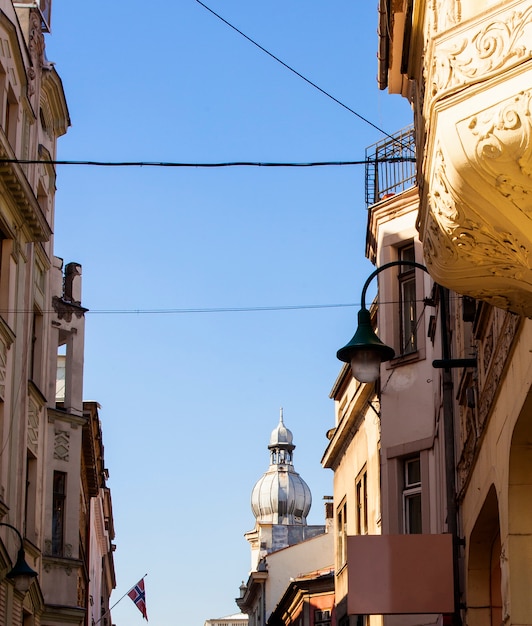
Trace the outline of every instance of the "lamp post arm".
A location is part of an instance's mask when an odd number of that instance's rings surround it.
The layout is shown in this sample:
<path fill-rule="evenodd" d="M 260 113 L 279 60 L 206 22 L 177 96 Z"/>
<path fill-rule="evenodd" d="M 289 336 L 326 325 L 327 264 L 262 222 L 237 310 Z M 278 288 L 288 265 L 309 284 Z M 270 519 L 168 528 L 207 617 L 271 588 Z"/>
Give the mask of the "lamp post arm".
<path fill-rule="evenodd" d="M 365 304 L 366 292 L 372 280 L 381 272 L 391 267 L 402 266 L 407 266 L 416 268 L 424 271 L 428 273 L 427 267 L 419 263 L 413 261 L 401 260 L 395 260 L 397 261 L 392 261 L 381 266 L 376 269 L 369 275 L 364 284 L 362 289 L 361 298 L 361 308 L 364 309 L 366 308 Z"/>
<path fill-rule="evenodd" d="M 15 563 L 12 569 L 7 573 L 6 577 L 14 581 L 15 587 L 19 592 L 25 595 L 29 588 L 32 580 L 38 576 L 38 573 L 29 566 L 26 560 L 23 539 L 22 535 L 16 527 L 8 523 L 0 522 L 0 526 L 4 526 L 9 528 L 15 532 L 19 539 L 20 544 Z"/>
<path fill-rule="evenodd" d="M 440 325 L 443 361 L 438 362 L 437 367 L 443 367 L 442 384 L 442 397 L 444 444 L 447 519 L 448 530 L 453 540 L 453 580 L 454 610 L 452 616 L 452 626 L 462 626 L 460 599 L 461 594 L 459 572 L 460 547 L 458 521 L 458 505 L 456 497 L 455 455 L 454 410 L 453 382 L 451 368 L 476 366 L 476 359 L 461 359 L 453 361 L 450 357 L 450 347 L 448 329 L 449 301 L 449 291 L 441 285 L 437 284 L 440 296 Z M 372 280 L 381 272 L 392 267 L 405 266 L 420 269 L 428 273 L 427 267 L 414 261 L 396 260 L 385 264 L 379 267 L 370 274 L 363 286 L 361 296 L 361 309 L 366 309 L 365 302 L 366 292 Z"/>
<path fill-rule="evenodd" d="M 23 539 L 21 534 L 17 528 L 10 524 L 5 522 L 0 522 L 0 526 L 4 526 L 9 528 L 13 530 L 17 535 L 19 539 L 20 543 L 20 548 L 23 548 L 24 544 L 23 543 Z"/>

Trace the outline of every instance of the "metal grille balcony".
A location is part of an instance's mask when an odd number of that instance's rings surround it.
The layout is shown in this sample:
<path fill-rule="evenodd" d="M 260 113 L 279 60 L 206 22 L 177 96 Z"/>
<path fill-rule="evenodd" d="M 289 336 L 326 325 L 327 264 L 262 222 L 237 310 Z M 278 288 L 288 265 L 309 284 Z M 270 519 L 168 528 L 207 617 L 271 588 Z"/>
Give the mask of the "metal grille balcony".
<path fill-rule="evenodd" d="M 416 172 L 414 127 L 410 126 L 365 149 L 365 199 L 368 207 L 388 196 L 402 192 L 415 184 Z"/>

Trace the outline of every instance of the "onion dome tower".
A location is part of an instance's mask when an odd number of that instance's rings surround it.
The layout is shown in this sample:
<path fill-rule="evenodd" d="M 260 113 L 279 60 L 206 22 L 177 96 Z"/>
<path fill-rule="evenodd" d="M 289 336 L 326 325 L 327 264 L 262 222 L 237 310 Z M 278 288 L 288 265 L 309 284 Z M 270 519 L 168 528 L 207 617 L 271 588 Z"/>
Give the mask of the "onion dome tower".
<path fill-rule="evenodd" d="M 270 452 L 270 465 L 268 470 L 259 480 L 253 489 L 251 497 L 251 506 L 258 525 L 265 524 L 306 526 L 306 519 L 311 507 L 311 493 L 308 486 L 295 470 L 293 464 L 293 452 L 295 448 L 292 432 L 284 426 L 282 409 L 281 408 L 279 425 L 272 431 L 268 448 Z"/>

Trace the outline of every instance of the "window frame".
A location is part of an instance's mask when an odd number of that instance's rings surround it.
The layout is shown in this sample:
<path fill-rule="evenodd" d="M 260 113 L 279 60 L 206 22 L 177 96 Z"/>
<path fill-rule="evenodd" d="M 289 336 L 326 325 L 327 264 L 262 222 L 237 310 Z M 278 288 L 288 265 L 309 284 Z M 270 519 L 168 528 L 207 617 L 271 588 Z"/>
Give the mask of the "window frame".
<path fill-rule="evenodd" d="M 421 456 L 418 454 L 403 459 L 402 465 L 403 469 L 402 512 L 403 510 L 403 532 L 406 534 L 421 534 L 423 531 L 423 500 Z M 419 512 L 418 510 L 419 519 L 417 525 L 417 529 L 413 529 L 414 524 L 412 518 L 411 511 L 408 504 L 416 499 L 418 503 Z M 414 462 L 418 464 L 418 468 L 419 480 L 410 482 L 408 469 Z"/>
<path fill-rule="evenodd" d="M 314 626 L 331 626 L 331 619 L 332 609 L 314 609 Z"/>
<path fill-rule="evenodd" d="M 64 556 L 65 534 L 65 515 L 67 488 L 67 473 L 65 472 L 54 470 L 53 474 L 52 495 L 52 543 L 51 550 L 53 556 Z M 62 489 L 57 491 L 56 487 L 58 482 L 62 482 Z"/>
<path fill-rule="evenodd" d="M 344 498 L 341 503 L 337 508 L 336 513 L 336 553 L 338 568 L 338 570 L 342 569 L 347 563 L 347 500 Z"/>
<path fill-rule="evenodd" d="M 400 356 L 404 356 L 416 353 L 418 350 L 417 325 L 418 327 L 417 314 L 417 296 L 416 267 L 405 265 L 398 265 L 399 315 L 399 336 Z M 397 248 L 398 258 L 399 261 L 408 261 L 415 262 L 415 245 L 413 240 L 411 240 Z"/>
<path fill-rule="evenodd" d="M 355 531 L 357 535 L 361 535 L 368 534 L 368 503 L 367 480 L 367 467 L 365 466 L 358 476 L 355 483 L 356 511 L 356 527 Z"/>

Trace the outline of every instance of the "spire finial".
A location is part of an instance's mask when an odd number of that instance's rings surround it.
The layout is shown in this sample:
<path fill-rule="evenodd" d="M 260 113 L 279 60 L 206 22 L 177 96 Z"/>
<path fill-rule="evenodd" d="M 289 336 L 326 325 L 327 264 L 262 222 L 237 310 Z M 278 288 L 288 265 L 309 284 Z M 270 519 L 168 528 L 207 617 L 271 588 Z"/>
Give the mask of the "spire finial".
<path fill-rule="evenodd" d="M 280 410 L 280 423 L 284 423 L 283 420 L 283 407 L 281 407 Z"/>

